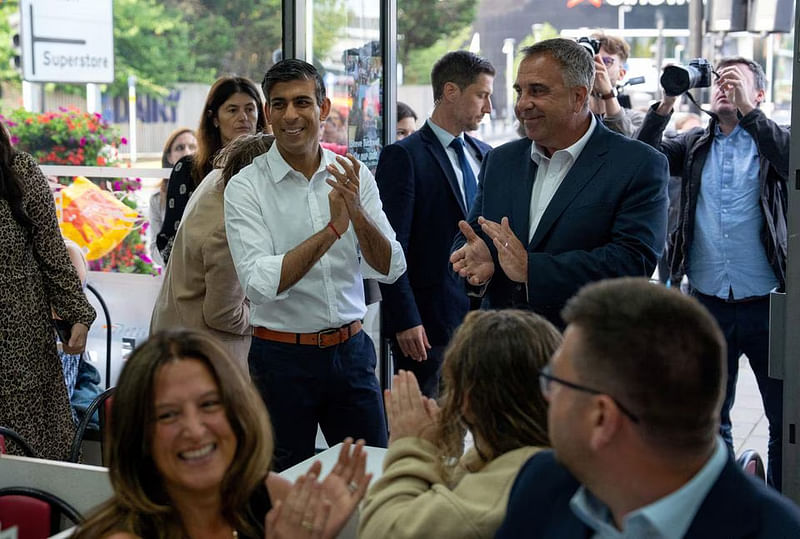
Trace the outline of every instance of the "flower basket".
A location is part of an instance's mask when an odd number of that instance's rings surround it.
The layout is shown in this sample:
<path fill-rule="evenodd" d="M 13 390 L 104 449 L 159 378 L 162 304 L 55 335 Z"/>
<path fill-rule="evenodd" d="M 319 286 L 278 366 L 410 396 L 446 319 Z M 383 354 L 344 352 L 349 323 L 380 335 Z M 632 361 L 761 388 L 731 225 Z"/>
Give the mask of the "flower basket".
<path fill-rule="evenodd" d="M 41 164 L 58 165 L 115 166 L 120 164 L 118 148 L 128 142 L 97 113 L 87 113 L 74 108 L 59 107 L 58 112 L 34 113 L 19 109 L 0 117 L 10 131 L 12 143 L 20 150 L 29 153 Z M 146 253 L 144 242 L 140 233 L 146 221 L 137 212 L 138 218 L 135 225 L 121 243 L 106 255 L 90 262 L 91 270 L 154 274 L 159 273 Z M 138 208 L 132 193 L 142 188 L 139 178 L 113 179 L 91 179 L 99 187 L 110 192 L 124 204 L 133 210 Z M 65 186 L 71 185 L 74 179 L 70 177 L 59 177 L 58 182 Z"/>

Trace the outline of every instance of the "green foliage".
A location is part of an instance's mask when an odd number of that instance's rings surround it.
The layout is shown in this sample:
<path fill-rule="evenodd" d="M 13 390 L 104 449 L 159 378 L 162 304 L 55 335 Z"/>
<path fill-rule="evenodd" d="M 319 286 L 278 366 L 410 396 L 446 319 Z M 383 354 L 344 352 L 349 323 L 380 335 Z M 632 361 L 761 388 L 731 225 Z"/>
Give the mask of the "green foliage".
<path fill-rule="evenodd" d="M 475 16 L 477 0 L 397 0 L 397 27 L 398 31 L 397 50 L 398 62 L 405 65 L 411 62 L 411 53 L 431 48 L 438 43 L 454 36 L 473 23 Z"/>
<path fill-rule="evenodd" d="M 137 76 L 137 92 L 152 95 L 166 95 L 171 87 L 178 82 L 208 81 L 213 79 L 215 72 L 211 69 L 198 66 L 193 46 L 192 27 L 178 10 L 169 7 L 159 0 L 113 0 L 115 55 L 115 81 L 109 88 L 111 95 L 127 95 L 127 80 L 130 75 Z"/>
<path fill-rule="evenodd" d="M 314 4 L 314 11 L 313 15 L 314 23 L 314 32 L 313 41 L 314 57 L 317 59 L 325 58 L 328 54 L 338 38 L 342 38 L 342 30 L 347 22 L 348 14 L 343 0 L 317 0 Z M 348 16 L 354 17 L 353 13 Z"/>
<path fill-rule="evenodd" d="M 559 31 L 549 23 L 538 24 L 533 33 L 529 34 L 518 43 L 514 60 L 514 66 L 513 73 L 516 74 L 523 56 L 521 52 L 523 48 L 530 46 L 540 41 L 560 37 Z"/>
<path fill-rule="evenodd" d="M 455 35 L 451 37 L 442 38 L 431 46 L 424 49 L 413 50 L 409 53 L 407 63 L 404 64 L 404 84 L 413 85 L 423 85 L 431 83 L 430 76 L 431 69 L 435 62 L 445 54 L 451 51 L 463 49 L 467 47 L 472 35 L 471 27 L 465 27 Z"/>
<path fill-rule="evenodd" d="M 198 68 L 211 73 L 206 82 L 224 74 L 234 74 L 260 81 L 267 68 L 272 65 L 272 52 L 281 47 L 281 0 L 166 0 L 165 5 L 179 12 L 191 28 L 188 38 L 191 44 L 191 53 L 196 60 Z"/>

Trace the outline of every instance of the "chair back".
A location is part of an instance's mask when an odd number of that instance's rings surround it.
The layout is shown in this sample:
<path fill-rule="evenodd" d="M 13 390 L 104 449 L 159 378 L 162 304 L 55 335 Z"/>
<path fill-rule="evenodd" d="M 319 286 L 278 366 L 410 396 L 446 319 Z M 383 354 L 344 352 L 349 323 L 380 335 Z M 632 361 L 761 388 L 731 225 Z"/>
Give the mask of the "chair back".
<path fill-rule="evenodd" d="M 766 475 L 764 463 L 757 451 L 750 449 L 743 452 L 737 459 L 737 463 L 747 475 L 751 475 L 766 483 Z"/>
<path fill-rule="evenodd" d="M 114 386 L 99 394 L 91 403 L 88 407 L 76 430 L 71 447 L 69 461 L 77 463 L 80 457 L 81 446 L 87 431 L 88 426 L 95 412 L 99 410 L 99 428 L 100 426 L 99 438 L 104 460 L 104 452 L 105 438 L 107 430 L 106 426 L 106 422 L 110 420 L 112 401 L 112 397 L 115 391 Z"/>
<path fill-rule="evenodd" d="M 17 527 L 18 539 L 43 539 L 59 532 L 61 517 L 65 517 L 75 525 L 80 524 L 83 520 L 82 516 L 71 506 L 61 498 L 39 489 L 28 487 L 6 487 L 0 489 L 0 520 L 4 528 Z"/>
<path fill-rule="evenodd" d="M 33 450 L 20 434 L 9 428 L 0 426 L 0 453 L 7 454 L 7 441 L 13 443 L 21 451 L 23 456 L 36 458 L 37 456 Z"/>

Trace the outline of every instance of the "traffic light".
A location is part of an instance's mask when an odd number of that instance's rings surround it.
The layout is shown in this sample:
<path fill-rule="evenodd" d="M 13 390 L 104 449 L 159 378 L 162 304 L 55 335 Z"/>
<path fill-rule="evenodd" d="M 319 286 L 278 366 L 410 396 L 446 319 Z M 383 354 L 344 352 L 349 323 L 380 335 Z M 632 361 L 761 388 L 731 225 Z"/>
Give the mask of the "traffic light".
<path fill-rule="evenodd" d="M 20 17 L 19 11 L 9 15 L 8 20 L 11 39 L 11 53 L 10 64 L 18 73 L 22 74 L 22 43 Z"/>

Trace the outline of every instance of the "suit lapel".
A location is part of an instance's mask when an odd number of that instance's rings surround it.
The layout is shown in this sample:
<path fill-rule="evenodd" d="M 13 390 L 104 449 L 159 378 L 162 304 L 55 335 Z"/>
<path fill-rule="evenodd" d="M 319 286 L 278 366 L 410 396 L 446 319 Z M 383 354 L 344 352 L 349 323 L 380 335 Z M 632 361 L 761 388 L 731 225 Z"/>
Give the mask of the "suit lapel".
<path fill-rule="evenodd" d="M 510 176 L 512 183 L 512 192 L 510 224 L 515 234 L 524 244 L 529 236 L 530 205 L 532 189 L 536 176 L 537 166 L 530 157 L 530 143 L 523 146 L 523 152 L 517 166 L 510 171 Z"/>
<path fill-rule="evenodd" d="M 597 171 L 605 162 L 605 156 L 607 148 L 606 128 L 598 122 L 593 133 L 574 164 L 551 199 L 540 221 L 528 247 L 531 251 L 536 249 L 539 244 L 567 207 L 592 179 Z"/>
<path fill-rule="evenodd" d="M 710 537 L 724 537 L 728 538 L 743 537 L 751 537 L 758 528 L 759 508 L 763 501 L 757 499 L 755 487 L 739 468 L 733 459 L 729 458 L 719 477 L 710 490 L 700 506 L 685 536 L 686 539 L 698 539 Z"/>
<path fill-rule="evenodd" d="M 467 144 L 473 151 L 473 155 L 477 155 L 477 159 L 480 164 L 488 151 L 485 147 L 485 145 L 481 145 L 477 143 L 476 139 L 475 139 L 466 133 L 464 133 L 464 138 Z"/>
<path fill-rule="evenodd" d="M 426 122 L 420 130 L 420 136 L 424 143 L 427 149 L 433 156 L 439 165 L 447 180 L 452 192 L 460 207 L 465 217 L 467 214 L 463 197 L 454 172 L 450 160 L 440 142 L 431 128 Z"/>

